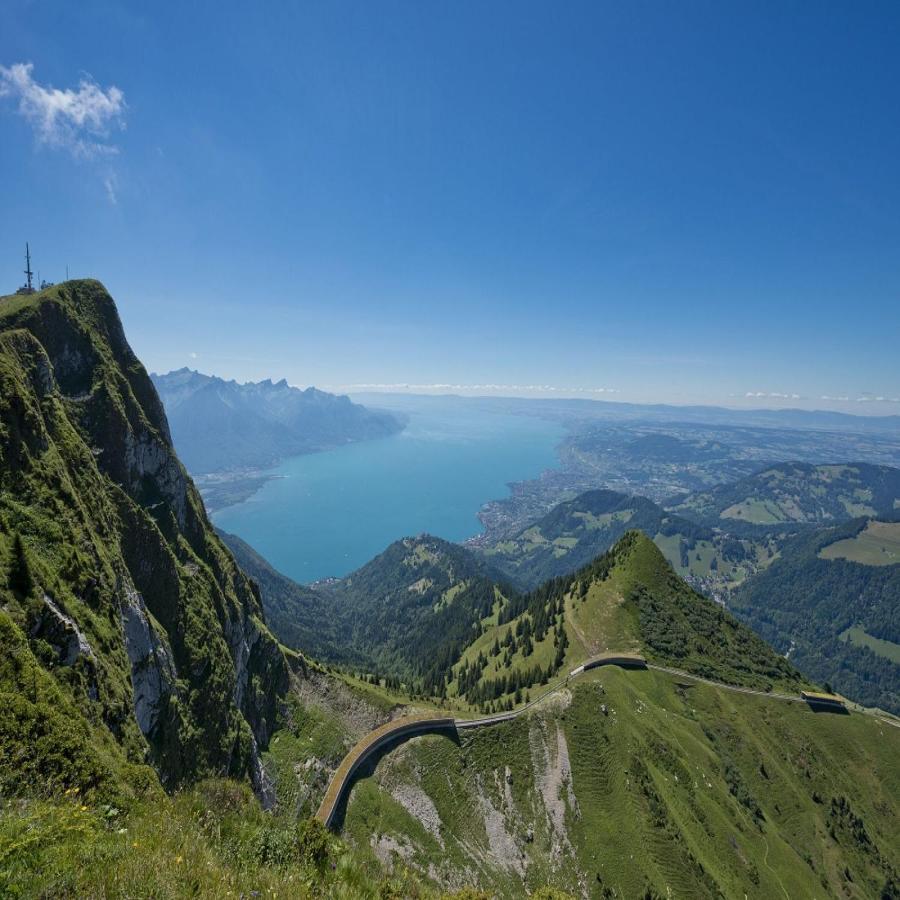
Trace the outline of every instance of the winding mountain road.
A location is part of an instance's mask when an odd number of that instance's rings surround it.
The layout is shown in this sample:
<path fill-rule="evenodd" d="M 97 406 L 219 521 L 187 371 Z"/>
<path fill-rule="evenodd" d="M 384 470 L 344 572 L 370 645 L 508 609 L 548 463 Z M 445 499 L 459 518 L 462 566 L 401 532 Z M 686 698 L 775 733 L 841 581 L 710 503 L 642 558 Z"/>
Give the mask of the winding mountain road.
<path fill-rule="evenodd" d="M 642 657 L 628 653 L 608 653 L 592 659 L 577 667 L 537 697 L 516 710 L 473 719 L 431 716 L 427 715 L 401 717 L 388 722 L 363 737 L 346 755 L 333 775 L 316 815 L 317 819 L 331 829 L 356 772 L 375 753 L 393 743 L 427 733 L 455 732 L 494 725 L 515 719 L 563 688 L 573 679 L 590 670 L 605 665 L 612 665 L 632 669 L 649 669 L 728 691 L 791 703 L 810 703 L 801 696 L 762 691 L 715 681 L 674 668 L 649 663 Z M 871 711 L 858 709 L 885 724 L 900 729 L 900 720 L 891 720 Z"/>

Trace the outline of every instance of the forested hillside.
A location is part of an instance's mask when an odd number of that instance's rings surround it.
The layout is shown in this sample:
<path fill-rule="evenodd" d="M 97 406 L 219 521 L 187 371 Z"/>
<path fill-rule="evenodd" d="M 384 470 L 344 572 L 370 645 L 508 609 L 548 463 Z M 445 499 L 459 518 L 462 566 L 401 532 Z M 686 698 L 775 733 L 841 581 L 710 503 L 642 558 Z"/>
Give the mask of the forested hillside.
<path fill-rule="evenodd" d="M 900 564 L 872 565 L 841 558 L 822 558 L 829 548 L 863 534 L 870 520 L 858 519 L 845 524 L 798 537 L 785 544 L 777 561 L 766 571 L 737 590 L 731 599 L 732 610 L 778 649 L 787 654 L 802 671 L 863 703 L 900 713 Z"/>
<path fill-rule="evenodd" d="M 259 583 L 262 599 L 273 631 L 284 644 L 319 659 L 388 679 L 389 684 L 416 693 L 434 694 L 441 679 L 480 630 L 482 620 L 499 600 L 515 595 L 515 591 L 503 585 L 499 574 L 467 548 L 426 535 L 397 541 L 363 567 L 341 580 L 305 588 L 279 573 L 236 536 L 222 534 L 244 569 Z"/>
<path fill-rule="evenodd" d="M 352 648 L 344 644 L 341 633 L 341 618 L 335 604 L 321 592 L 297 583 L 278 572 L 248 544 L 237 536 L 217 529 L 217 533 L 232 553 L 243 571 L 258 584 L 268 624 L 273 632 L 284 645 L 301 651 L 313 658 L 335 662 L 364 663 L 369 661 L 367 657 L 354 654 Z"/>
<path fill-rule="evenodd" d="M 491 616 L 482 623 L 481 635 L 466 651 L 448 679 L 447 693 L 484 708 L 511 708 L 526 689 L 547 682 L 554 674 L 603 651 L 639 651 L 651 658 L 703 676 L 765 690 L 777 685 L 798 685 L 801 681 L 800 674 L 752 631 L 711 600 L 697 593 L 679 578 L 654 543 L 640 531 L 628 531 L 612 549 L 575 573 L 551 580 L 535 590 L 499 603 Z"/>
<path fill-rule="evenodd" d="M 498 600 L 512 592 L 498 583 L 500 579 L 489 566 L 465 548 L 430 536 L 421 536 L 395 542 L 381 554 L 345 579 L 324 589 L 346 637 L 346 645 L 368 655 L 380 672 L 392 674 L 418 689 L 432 694 L 440 678 L 478 632 L 481 619 L 488 614 Z"/>

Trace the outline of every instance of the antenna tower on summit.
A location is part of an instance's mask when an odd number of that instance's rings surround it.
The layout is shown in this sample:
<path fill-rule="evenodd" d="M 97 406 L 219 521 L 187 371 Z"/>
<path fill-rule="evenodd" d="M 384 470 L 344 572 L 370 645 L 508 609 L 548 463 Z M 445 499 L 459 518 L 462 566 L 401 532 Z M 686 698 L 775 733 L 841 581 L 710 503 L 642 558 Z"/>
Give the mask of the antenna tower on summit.
<path fill-rule="evenodd" d="M 16 290 L 16 295 L 30 295 L 36 293 L 33 282 L 33 272 L 31 268 L 30 246 L 26 241 L 26 268 L 24 272 L 26 276 L 26 283 Z"/>
<path fill-rule="evenodd" d="M 25 286 L 28 293 L 32 293 L 34 290 L 32 280 L 33 273 L 31 269 L 30 252 L 29 244 L 26 241 L 26 268 L 24 272 L 26 276 L 26 282 Z"/>

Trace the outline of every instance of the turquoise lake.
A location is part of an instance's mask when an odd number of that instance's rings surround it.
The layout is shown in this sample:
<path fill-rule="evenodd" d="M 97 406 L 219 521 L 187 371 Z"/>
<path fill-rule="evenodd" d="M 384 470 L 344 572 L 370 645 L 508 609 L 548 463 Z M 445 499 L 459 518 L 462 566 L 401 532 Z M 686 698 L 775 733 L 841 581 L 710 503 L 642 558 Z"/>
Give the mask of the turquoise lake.
<path fill-rule="evenodd" d="M 245 539 L 278 570 L 303 584 L 329 576 L 343 576 L 371 559 L 398 538 L 426 532 L 453 541 L 463 540 L 483 531 L 476 514 L 485 502 L 509 496 L 508 483 L 535 477 L 558 464 L 556 448 L 565 433 L 559 424 L 532 417 L 440 404 L 435 408 L 405 410 L 410 420 L 404 432 L 386 439 L 353 444 L 334 450 L 289 459 L 269 473 L 275 476 L 246 502 L 213 513 L 214 524 Z"/>

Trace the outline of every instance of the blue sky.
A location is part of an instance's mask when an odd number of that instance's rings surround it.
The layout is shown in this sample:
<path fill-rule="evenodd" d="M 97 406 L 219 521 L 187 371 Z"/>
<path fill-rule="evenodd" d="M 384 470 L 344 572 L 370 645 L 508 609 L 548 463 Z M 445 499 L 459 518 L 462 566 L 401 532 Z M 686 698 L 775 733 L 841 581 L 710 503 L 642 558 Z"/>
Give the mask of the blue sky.
<path fill-rule="evenodd" d="M 103 279 L 117 300 L 130 340 L 148 368 L 162 371 L 185 365 L 240 380 L 268 377 L 340 389 L 377 385 L 444 385 L 481 392 L 590 396 L 627 400 L 839 408 L 868 413 L 900 412 L 900 4 L 892 3 L 316 3 L 200 3 L 0 2 L 0 284 L 12 289 L 21 282 L 21 246 L 28 238 L 43 278 L 90 274 Z"/>

